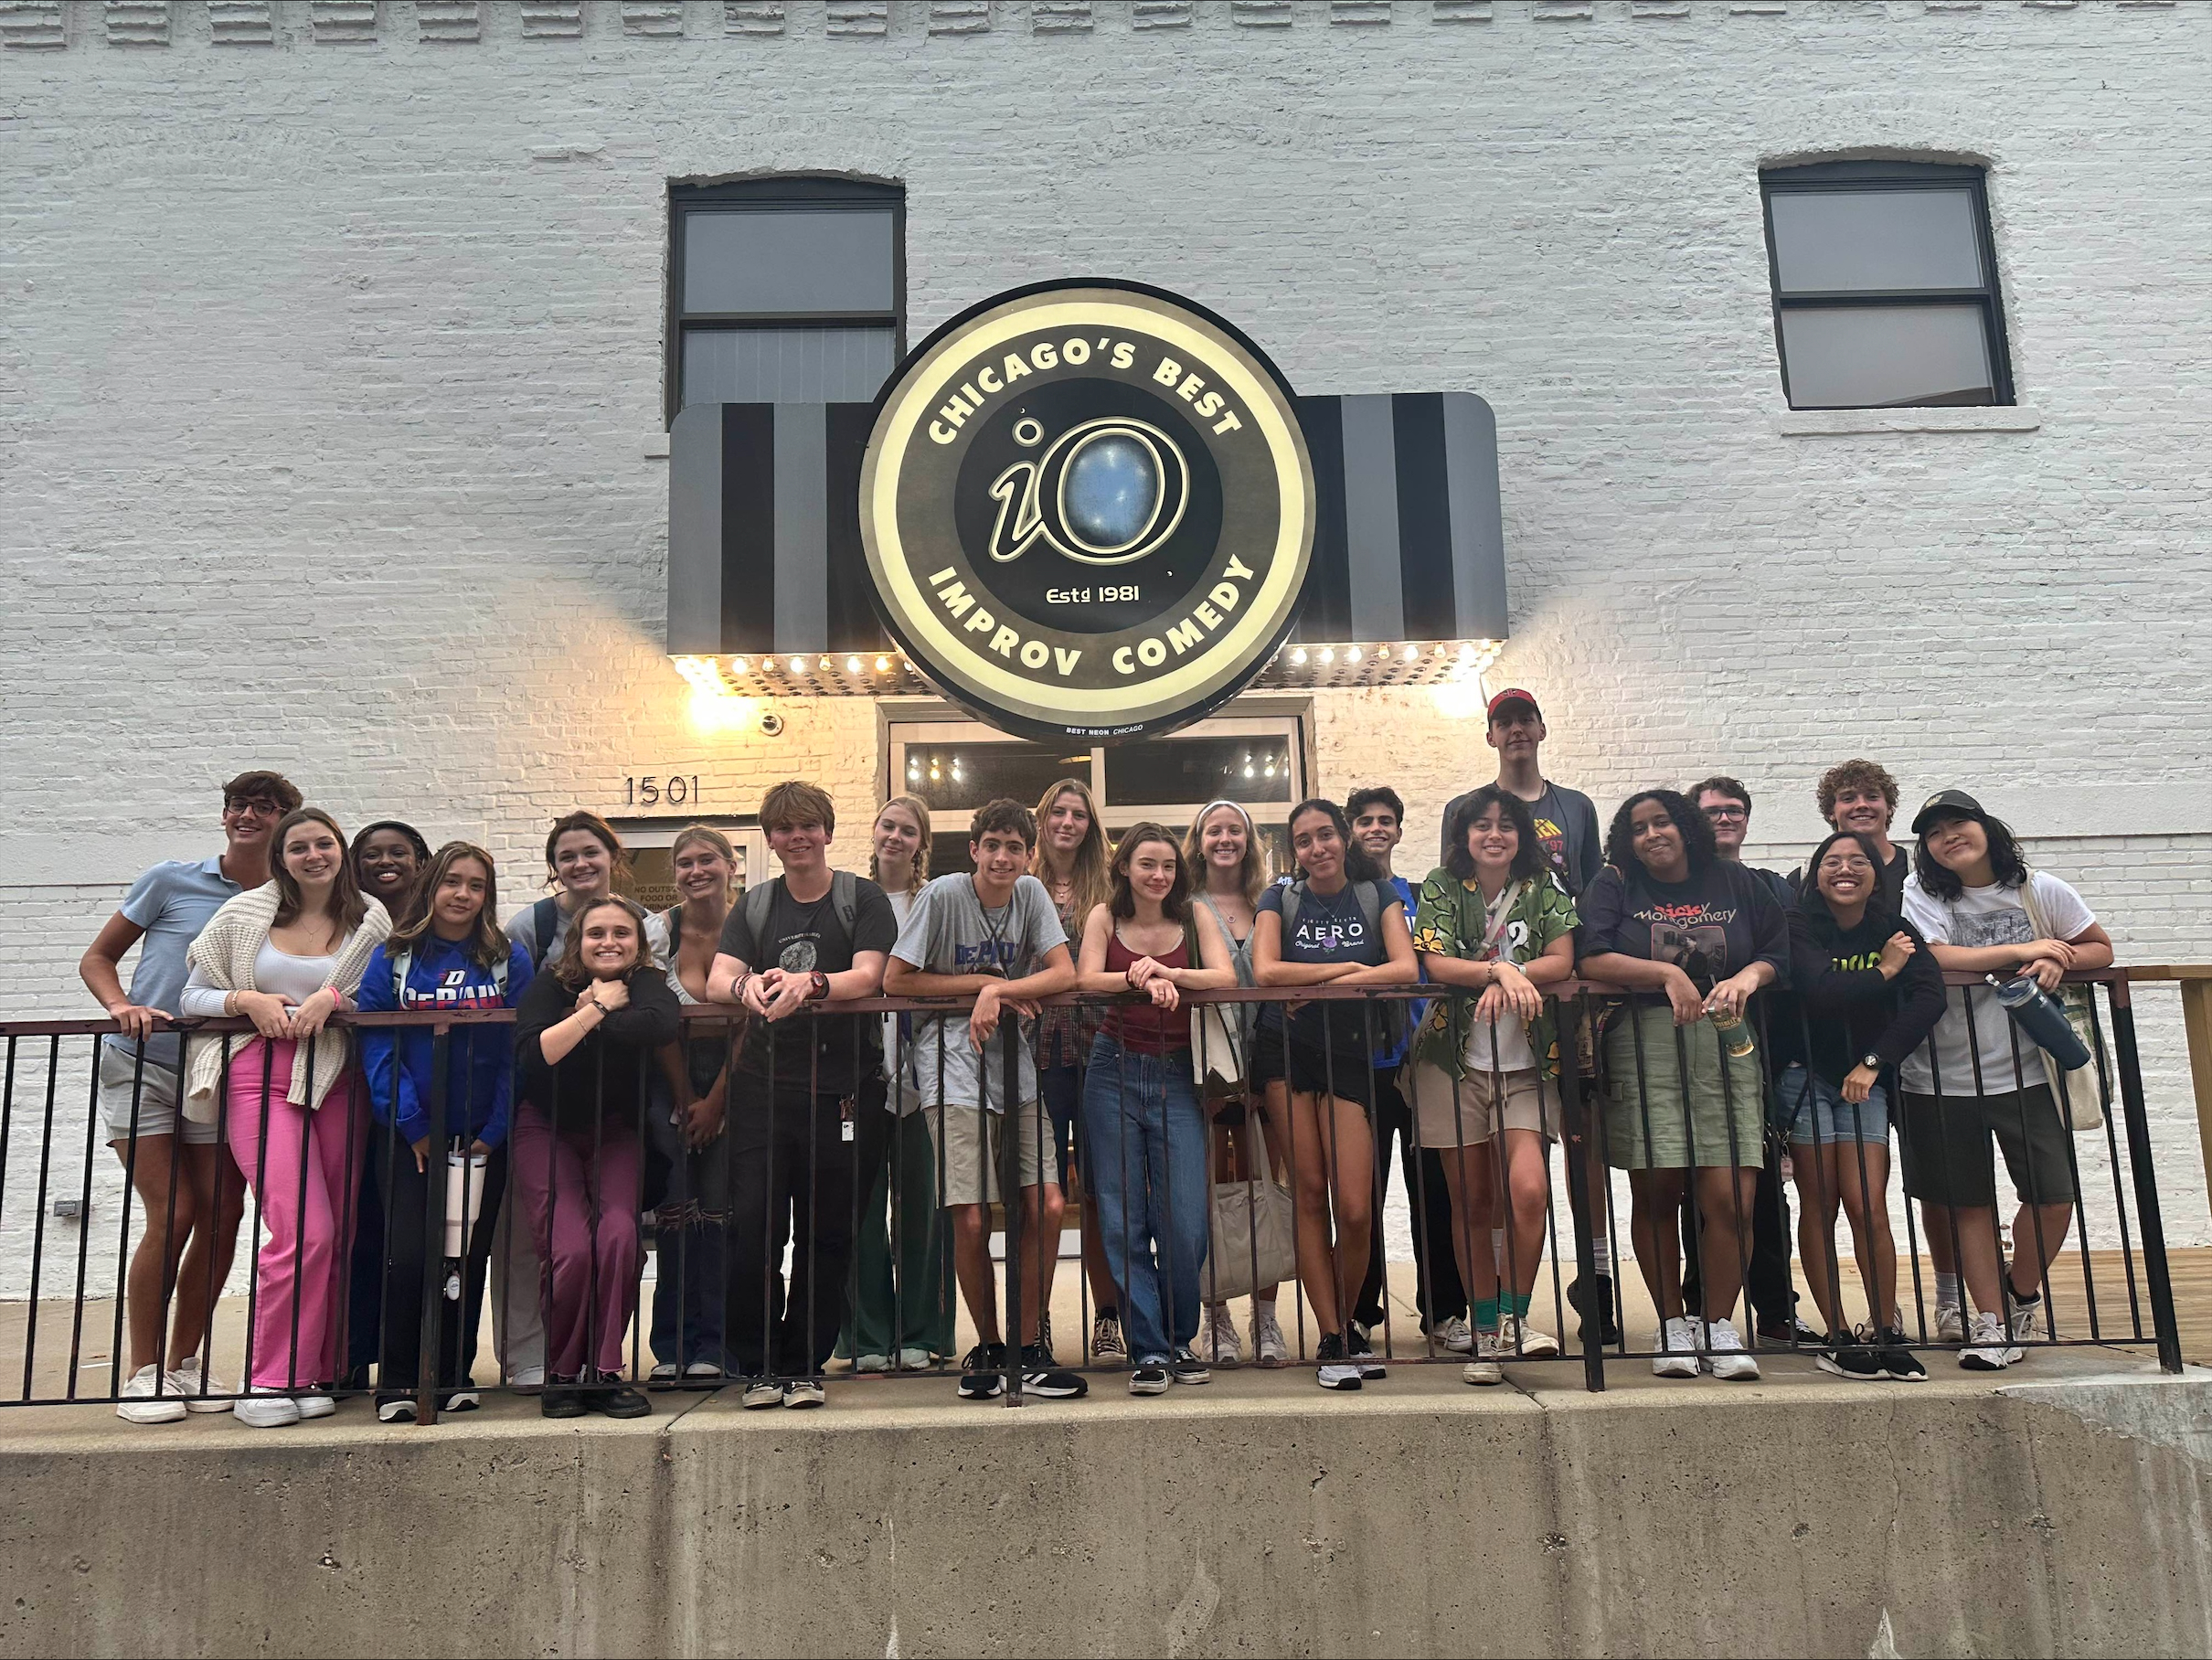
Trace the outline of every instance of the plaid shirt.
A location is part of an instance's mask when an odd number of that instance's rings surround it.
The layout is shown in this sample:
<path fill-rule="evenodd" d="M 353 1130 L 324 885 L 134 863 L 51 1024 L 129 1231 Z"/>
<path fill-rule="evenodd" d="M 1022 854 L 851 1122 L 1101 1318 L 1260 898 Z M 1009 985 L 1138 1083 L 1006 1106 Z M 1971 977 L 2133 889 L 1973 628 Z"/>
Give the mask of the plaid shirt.
<path fill-rule="evenodd" d="M 1047 1006 L 1042 1009 L 1034 1027 L 1037 1064 L 1041 1068 L 1086 1065 L 1104 1014 L 1095 1007 Z M 1072 955 L 1079 955 L 1080 931 L 1084 920 L 1059 908 L 1057 896 L 1054 902 Z"/>
<path fill-rule="evenodd" d="M 1478 887 L 1439 867 L 1423 882 L 1411 938 L 1416 952 L 1474 961 L 1486 960 L 1487 908 Z M 1575 904 L 1550 874 L 1526 885 L 1509 914 L 1498 952 L 1517 966 L 1534 959 L 1555 939 L 1573 931 L 1579 922 Z M 1467 1074 L 1466 1054 L 1473 1014 L 1479 994 L 1461 990 L 1433 999 L 1412 1049 L 1415 1060 L 1436 1067 L 1456 1080 Z M 1528 1026 L 1528 1039 L 1545 1077 L 1558 1075 L 1555 1025 L 1548 1005 Z"/>

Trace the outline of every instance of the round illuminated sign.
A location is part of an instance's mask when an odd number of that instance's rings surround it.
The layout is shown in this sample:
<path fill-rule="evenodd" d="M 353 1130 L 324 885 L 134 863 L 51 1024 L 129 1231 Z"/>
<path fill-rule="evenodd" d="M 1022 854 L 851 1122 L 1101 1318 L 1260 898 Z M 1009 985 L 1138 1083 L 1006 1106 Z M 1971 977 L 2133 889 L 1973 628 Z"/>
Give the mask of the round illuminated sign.
<path fill-rule="evenodd" d="M 1263 668 L 1292 624 L 1307 569 L 1315 518 L 1313 471 L 1288 387 L 1265 356 L 1232 325 L 1183 299 L 1139 285 L 1089 282 L 1039 286 L 998 296 L 954 318 L 914 350 L 880 398 L 860 481 L 860 527 L 879 610 L 889 631 L 929 677 L 994 726 L 1037 737 L 1119 739 L 1164 731 L 1205 715 Z"/>

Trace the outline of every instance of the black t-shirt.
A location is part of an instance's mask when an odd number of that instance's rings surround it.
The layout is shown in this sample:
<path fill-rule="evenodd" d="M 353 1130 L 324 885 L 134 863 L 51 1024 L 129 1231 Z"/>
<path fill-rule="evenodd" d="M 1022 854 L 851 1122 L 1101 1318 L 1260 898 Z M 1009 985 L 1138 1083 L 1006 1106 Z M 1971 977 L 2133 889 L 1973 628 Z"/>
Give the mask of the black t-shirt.
<path fill-rule="evenodd" d="M 1307 887 L 1302 890 L 1294 926 L 1282 931 L 1280 958 L 1286 963 L 1377 966 L 1389 959 L 1379 924 L 1389 906 L 1403 903 L 1389 883 L 1378 883 L 1377 927 L 1370 929 L 1355 884 L 1347 882 L 1335 895 L 1324 895 Z M 1368 1053 L 1368 1022 L 1374 1021 L 1375 1048 L 1387 1051 L 1390 1038 L 1385 1024 L 1388 1006 L 1377 1005 L 1371 1011 L 1359 1001 L 1313 1001 L 1299 1010 L 1291 1022 L 1291 1039 L 1303 1046 L 1364 1057 Z M 1257 910 L 1281 916 L 1288 886 L 1280 884 L 1265 892 Z"/>
<path fill-rule="evenodd" d="M 871 880 L 856 879 L 853 920 L 849 932 L 837 909 L 835 885 L 816 901 L 796 901 L 781 876 L 773 880 L 764 939 L 756 941 L 747 920 L 748 907 L 742 899 L 728 911 L 718 949 L 759 972 L 779 967 L 791 974 L 835 974 L 851 968 L 857 952 L 889 952 L 898 934 L 898 921 L 884 890 Z M 860 1052 L 863 1066 L 872 1064 L 871 1034 L 880 1040 L 875 1016 L 829 1016 L 803 1010 L 778 1023 L 753 1019 L 738 1066 L 760 1080 L 769 1077 L 771 1038 L 776 1081 L 824 1094 L 850 1092 L 855 1084 L 855 1052 Z"/>
<path fill-rule="evenodd" d="M 1779 976 L 1787 970 L 1789 952 L 1784 912 L 1760 875 L 1738 864 L 1715 859 L 1702 874 L 1677 884 L 1654 881 L 1638 867 L 1626 875 L 1608 866 L 1578 902 L 1583 924 L 1579 949 L 1585 958 L 1609 952 L 1680 966 L 1702 991 L 1759 962 L 1769 962 Z M 1638 994 L 1643 1000 L 1664 1000 L 1663 993 Z"/>

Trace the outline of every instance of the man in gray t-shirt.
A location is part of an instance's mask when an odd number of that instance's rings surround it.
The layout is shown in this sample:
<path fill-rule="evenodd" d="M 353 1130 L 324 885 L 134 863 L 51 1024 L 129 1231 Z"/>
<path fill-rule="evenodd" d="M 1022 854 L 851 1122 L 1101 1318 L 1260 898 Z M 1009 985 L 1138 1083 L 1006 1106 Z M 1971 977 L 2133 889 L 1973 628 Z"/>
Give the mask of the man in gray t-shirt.
<path fill-rule="evenodd" d="M 963 1360 L 962 1398 L 986 1400 L 1001 1391 L 1007 1362 L 998 1320 L 995 1277 L 989 1254 L 989 1206 L 1003 1194 L 999 1170 L 1003 1137 L 1013 1136 L 1014 1186 L 1019 1189 L 1019 1268 L 1023 1388 L 1044 1398 L 1073 1398 L 1088 1392 L 1082 1378 L 1052 1364 L 1045 1318 L 1065 1201 L 1022 1022 L 1036 1014 L 1035 999 L 1069 990 L 1076 978 L 1066 937 L 1044 885 L 1026 873 L 1036 837 L 1035 817 L 1021 804 L 1002 799 L 977 811 L 970 826 L 973 873 L 940 878 L 915 898 L 890 952 L 884 987 L 888 996 L 974 998 L 972 1013 L 914 1014 L 914 1035 L 899 1067 L 902 1098 L 923 1111 L 935 1141 L 941 1204 L 952 1213 L 955 1267 L 964 1302 L 981 1340 Z M 1007 1046 L 1013 1046 L 1018 1084 L 1010 1114 L 1005 1089 Z"/>

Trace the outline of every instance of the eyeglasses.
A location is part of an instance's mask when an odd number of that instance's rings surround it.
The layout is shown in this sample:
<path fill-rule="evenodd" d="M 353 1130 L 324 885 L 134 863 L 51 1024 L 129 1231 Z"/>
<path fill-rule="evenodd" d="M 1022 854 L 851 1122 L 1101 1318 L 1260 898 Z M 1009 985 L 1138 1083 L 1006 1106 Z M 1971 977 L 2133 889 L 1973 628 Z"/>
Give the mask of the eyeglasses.
<path fill-rule="evenodd" d="M 1749 808 L 1728 803 L 1706 807 L 1702 810 L 1708 820 L 1749 820 Z"/>
<path fill-rule="evenodd" d="M 1821 874 L 1852 872 L 1870 872 L 1873 867 L 1870 862 L 1861 856 L 1854 856 L 1850 857 L 1824 859 L 1820 867 Z"/>
<path fill-rule="evenodd" d="M 266 817 L 281 817 L 283 810 L 278 803 L 266 797 L 235 798 L 225 803 L 224 812 L 229 815 L 242 815 L 250 814 Z"/>

